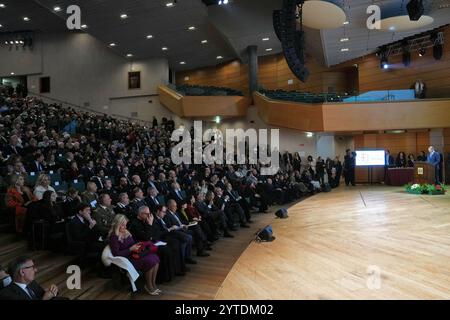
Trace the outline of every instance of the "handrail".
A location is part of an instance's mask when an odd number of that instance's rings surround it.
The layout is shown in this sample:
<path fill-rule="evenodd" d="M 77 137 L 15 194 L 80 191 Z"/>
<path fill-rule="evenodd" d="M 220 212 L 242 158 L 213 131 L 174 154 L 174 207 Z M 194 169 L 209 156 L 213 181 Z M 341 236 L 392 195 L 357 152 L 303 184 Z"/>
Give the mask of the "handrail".
<path fill-rule="evenodd" d="M 51 101 L 56 102 L 60 104 L 64 104 L 76 109 L 78 109 L 84 111 L 91 112 L 100 115 L 109 115 L 118 118 L 122 120 L 132 121 L 144 124 L 148 124 L 153 123 L 150 121 L 139 119 L 132 118 L 121 115 L 115 114 L 110 114 L 89 108 L 77 105 L 70 102 L 65 101 L 50 97 L 45 96 L 34 92 L 29 91 L 29 95 L 35 95 L 42 98 L 47 99 Z"/>

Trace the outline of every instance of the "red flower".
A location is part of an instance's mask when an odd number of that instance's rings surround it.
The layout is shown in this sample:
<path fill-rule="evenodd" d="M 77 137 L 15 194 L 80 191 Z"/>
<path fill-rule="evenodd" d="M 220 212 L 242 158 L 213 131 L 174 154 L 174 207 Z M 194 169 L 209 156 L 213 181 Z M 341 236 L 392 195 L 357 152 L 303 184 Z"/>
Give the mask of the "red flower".
<path fill-rule="evenodd" d="M 436 190 L 442 190 L 442 189 L 441 185 L 436 185 Z"/>

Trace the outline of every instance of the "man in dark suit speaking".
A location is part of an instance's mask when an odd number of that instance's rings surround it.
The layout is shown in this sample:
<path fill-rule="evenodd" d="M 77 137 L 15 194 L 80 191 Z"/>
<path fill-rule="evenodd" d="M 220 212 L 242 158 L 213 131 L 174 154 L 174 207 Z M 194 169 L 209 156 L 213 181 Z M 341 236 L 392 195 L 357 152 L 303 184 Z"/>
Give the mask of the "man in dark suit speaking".
<path fill-rule="evenodd" d="M 437 152 L 435 150 L 433 146 L 430 146 L 428 149 L 429 153 L 427 159 L 427 161 L 435 167 L 435 183 L 438 184 L 440 183 L 440 158 L 440 154 Z"/>
<path fill-rule="evenodd" d="M 58 294 L 58 289 L 56 285 L 52 285 L 46 290 L 45 290 L 35 282 L 35 277 L 37 270 L 36 266 L 34 264 L 33 260 L 27 257 L 19 257 L 13 261 L 10 265 L 8 272 L 12 278 L 12 283 L 0 291 L 0 300 L 50 300 L 56 298 Z"/>

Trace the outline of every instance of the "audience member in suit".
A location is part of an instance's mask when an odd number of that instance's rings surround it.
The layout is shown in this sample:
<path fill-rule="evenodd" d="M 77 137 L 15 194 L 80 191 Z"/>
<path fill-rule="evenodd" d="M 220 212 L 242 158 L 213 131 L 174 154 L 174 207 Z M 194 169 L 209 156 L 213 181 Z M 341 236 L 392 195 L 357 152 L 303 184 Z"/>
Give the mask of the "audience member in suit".
<path fill-rule="evenodd" d="M 63 212 L 65 213 L 66 217 L 72 217 L 76 215 L 78 207 L 81 203 L 81 198 L 78 194 L 78 190 L 77 190 L 73 188 L 69 188 L 66 198 L 63 203 Z"/>
<path fill-rule="evenodd" d="M 86 184 L 88 180 L 89 182 L 94 175 L 95 177 L 94 163 L 91 159 L 85 167 L 83 167 L 81 171 L 81 175 L 83 176 L 83 180 L 84 180 Z"/>
<path fill-rule="evenodd" d="M 179 207 L 181 203 L 186 201 L 185 196 L 182 192 L 180 186 L 177 182 L 173 182 L 171 185 L 171 189 L 168 196 L 167 195 L 167 199 L 174 199 Z"/>
<path fill-rule="evenodd" d="M 126 216 L 130 220 L 134 217 L 132 209 L 129 204 L 130 204 L 130 202 L 129 197 L 127 193 L 120 193 L 118 196 L 118 200 L 119 200 L 114 208 L 114 212 L 117 214 L 122 214 Z"/>
<path fill-rule="evenodd" d="M 111 205 L 111 197 L 107 194 L 101 194 L 99 197 L 99 203 L 97 207 L 94 211 L 92 217 L 97 223 L 98 230 L 104 239 L 107 235 L 111 227 L 112 223 L 114 219 L 115 213 Z"/>
<path fill-rule="evenodd" d="M 214 231 L 217 235 L 217 230 L 223 230 L 223 236 L 226 237 L 232 238 L 234 237 L 229 231 L 227 224 L 225 213 L 215 206 L 214 201 L 214 192 L 208 191 L 207 195 L 203 192 L 198 193 L 197 197 L 196 208 L 200 214 L 203 220 L 207 220 L 210 226 L 212 221 L 214 226 Z"/>
<path fill-rule="evenodd" d="M 131 192 L 128 181 L 125 177 L 121 177 L 119 180 L 119 185 L 116 189 L 117 193 L 128 193 L 129 196 L 131 196 Z"/>
<path fill-rule="evenodd" d="M 160 266 L 158 274 L 158 282 L 166 282 L 171 280 L 176 275 L 184 275 L 185 273 L 181 257 L 180 244 L 178 240 L 174 238 L 170 238 L 162 239 L 158 228 L 156 225 L 154 217 L 149 208 L 145 206 L 138 209 L 137 217 L 130 221 L 129 225 L 129 229 L 135 240 L 144 242 L 151 241 L 154 243 L 166 240 L 167 245 L 162 246 L 158 246 L 158 250 L 157 252 L 160 258 Z"/>
<path fill-rule="evenodd" d="M 94 208 L 97 206 L 98 200 L 97 190 L 97 186 L 94 182 L 90 181 L 89 181 L 86 186 L 86 191 L 82 193 L 81 197 L 82 201 L 83 202 L 88 204 L 92 207 L 90 208 Z"/>
<path fill-rule="evenodd" d="M 47 289 L 43 289 L 35 280 L 37 269 L 32 259 L 31 258 L 21 256 L 12 261 L 9 267 L 8 272 L 12 279 L 13 282 L 0 291 L 0 300 L 48 300 L 55 299 L 58 295 L 58 290 L 57 286 L 53 284 Z"/>
<path fill-rule="evenodd" d="M 396 164 L 395 163 L 393 156 L 391 155 L 389 150 L 386 150 L 385 155 L 385 166 L 388 167 L 392 167 Z"/>
<path fill-rule="evenodd" d="M 240 196 L 238 192 L 233 189 L 232 184 L 228 182 L 225 186 L 226 188 L 224 192 L 225 195 L 229 197 L 231 203 L 236 203 L 240 205 L 240 206 L 243 210 L 247 221 L 245 222 L 250 223 L 252 223 L 250 210 L 249 205 L 245 199 Z"/>
<path fill-rule="evenodd" d="M 146 205 L 144 194 L 141 188 L 137 187 L 133 189 L 133 193 L 134 197 L 130 204 L 132 211 L 133 216 L 134 218 L 137 214 L 139 208 Z"/>
<path fill-rule="evenodd" d="M 211 243 L 219 239 L 216 232 L 216 228 L 212 219 L 203 219 L 199 212 L 195 206 L 196 201 L 195 196 L 192 195 L 186 205 L 185 212 L 188 217 L 188 220 L 197 222 L 200 226 L 203 232 L 206 236 L 208 241 Z"/>
<path fill-rule="evenodd" d="M 45 158 L 43 154 L 41 153 L 36 153 L 34 157 L 34 161 L 30 163 L 30 164 L 28 167 L 28 171 L 37 173 L 41 172 L 45 170 L 44 160 Z"/>
<path fill-rule="evenodd" d="M 248 228 L 249 226 L 247 225 L 244 211 L 238 203 L 232 203 L 228 195 L 224 195 L 223 190 L 219 187 L 214 188 L 215 199 L 215 203 L 217 207 L 224 211 L 227 218 L 228 225 L 231 230 L 235 229 L 238 225 L 239 222 L 241 227 Z"/>
<path fill-rule="evenodd" d="M 407 165 L 407 161 L 406 156 L 404 152 L 399 152 L 397 157 L 396 160 L 396 167 L 406 167 Z"/>
<path fill-rule="evenodd" d="M 435 182 L 436 184 L 440 184 L 440 172 L 441 158 L 439 153 L 435 151 L 434 147 L 432 146 L 431 146 L 428 148 L 429 154 L 427 158 L 427 162 L 428 162 L 435 167 Z"/>
<path fill-rule="evenodd" d="M 101 232 L 97 226 L 97 222 L 91 218 L 91 209 L 88 204 L 82 203 L 78 208 L 77 215 L 70 221 L 69 226 L 69 230 L 71 238 L 75 241 L 84 243 L 84 248 L 86 253 L 92 254 L 96 256 L 99 260 L 104 247 L 104 243 L 100 240 Z"/>
<path fill-rule="evenodd" d="M 188 227 L 189 223 L 191 222 L 185 211 L 186 207 L 187 207 L 186 202 L 180 202 L 180 208 L 177 207 L 177 202 L 173 199 L 168 200 L 168 212 L 164 219 L 168 227 L 174 226 L 178 226 L 180 230 L 192 236 L 194 244 L 197 250 L 197 256 L 202 257 L 206 257 L 210 255 L 204 251 L 209 245 L 207 242 L 207 238 L 198 224 Z"/>
<path fill-rule="evenodd" d="M 167 182 L 166 177 L 164 173 L 160 173 L 159 176 L 159 178 L 156 186 L 159 192 L 159 194 L 164 195 L 168 195 L 168 194 L 170 190 L 169 186 Z"/>
<path fill-rule="evenodd" d="M 12 135 L 10 138 L 10 143 L 4 148 L 3 152 L 4 156 L 8 156 L 15 155 L 19 156 L 23 154 L 22 149 L 22 148 L 19 144 L 19 139 L 17 135 Z"/>
<path fill-rule="evenodd" d="M 158 197 L 158 192 L 156 188 L 152 187 L 149 187 L 147 190 L 148 195 L 145 199 L 146 204 L 151 208 L 149 209 L 153 212 L 157 212 L 156 211 L 157 206 L 163 204 L 158 200 L 157 195 Z"/>
<path fill-rule="evenodd" d="M 298 152 L 295 152 L 293 156 L 293 170 L 296 171 L 301 171 L 301 160 L 300 156 Z"/>
<path fill-rule="evenodd" d="M 180 228 L 174 225 L 175 226 L 168 227 L 165 222 L 164 218 L 167 213 L 167 207 L 162 205 L 158 205 L 156 212 L 156 225 L 160 232 L 162 238 L 165 239 L 174 238 L 178 240 L 180 244 L 183 263 L 196 264 L 197 262 L 191 258 L 192 242 L 192 237 L 184 233 L 179 231 Z"/>
<path fill-rule="evenodd" d="M 112 199 L 112 203 L 115 204 L 119 201 L 118 197 L 119 195 L 117 191 L 113 188 L 112 180 L 108 178 L 107 177 L 104 181 L 103 189 L 100 190 L 100 193 L 104 193 L 108 194 L 111 198 Z"/>

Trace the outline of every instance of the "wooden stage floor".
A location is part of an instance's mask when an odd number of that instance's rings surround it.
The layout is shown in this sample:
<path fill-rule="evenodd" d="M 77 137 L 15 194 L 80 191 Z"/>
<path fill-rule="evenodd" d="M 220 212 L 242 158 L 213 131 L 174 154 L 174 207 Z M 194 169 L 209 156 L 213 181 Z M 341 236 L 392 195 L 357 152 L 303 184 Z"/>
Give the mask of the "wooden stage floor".
<path fill-rule="evenodd" d="M 215 299 L 450 299 L 450 194 L 443 196 L 420 196 L 405 193 L 402 188 L 382 186 L 367 186 L 347 187 L 343 186 L 329 193 L 322 193 L 294 205 L 289 211 L 290 218 L 282 220 L 271 220 L 276 240 L 270 243 L 251 243 L 234 265 L 216 294 Z"/>

